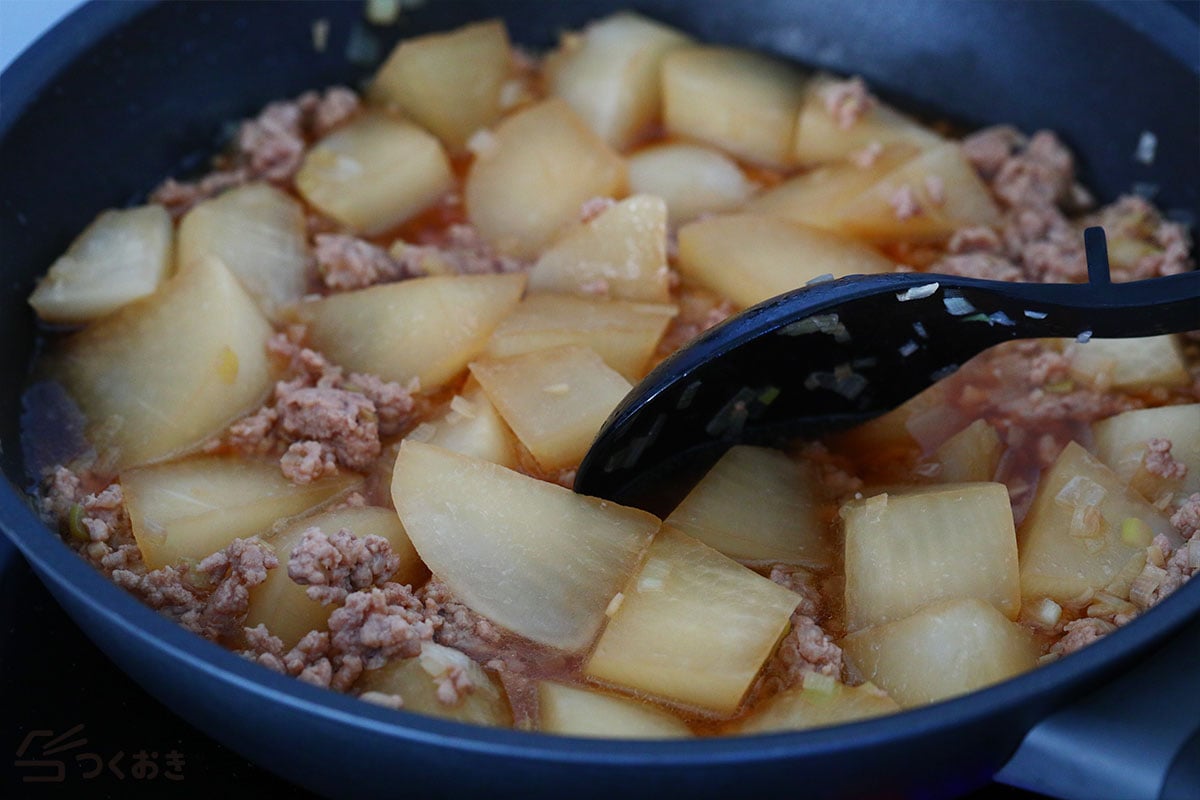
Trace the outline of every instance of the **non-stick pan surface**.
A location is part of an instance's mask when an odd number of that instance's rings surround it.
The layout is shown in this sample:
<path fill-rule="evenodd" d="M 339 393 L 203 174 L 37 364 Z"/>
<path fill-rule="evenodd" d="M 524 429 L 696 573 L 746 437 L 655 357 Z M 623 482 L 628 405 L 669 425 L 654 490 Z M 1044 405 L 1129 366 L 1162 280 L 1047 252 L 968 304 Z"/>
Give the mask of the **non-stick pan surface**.
<path fill-rule="evenodd" d="M 1078 655 L 968 697 L 884 719 L 819 731 L 746 739 L 654 744 L 577 740 L 481 729 L 376 708 L 264 671 L 160 618 L 96 574 L 43 529 L 20 492 L 29 485 L 19 435 L 20 389 L 35 343 L 26 297 L 36 275 L 100 209 L 136 200 L 165 175 L 196 166 L 221 142 L 224 122 L 250 114 L 268 100 L 329 83 L 357 82 L 371 67 L 347 62 L 346 51 L 368 56 L 372 40 L 383 54 L 398 37 L 454 26 L 468 19 L 504 15 L 516 41 L 535 47 L 549 45 L 558 31 L 620 7 L 613 2 L 485 2 L 428 0 L 386 30 L 365 26 L 359 3 L 193 3 L 92 5 L 73 15 L 4 74 L 0 87 L 0 240 L 4 281 L 0 364 L 7 379 L 0 393 L 0 458 L 8 483 L 0 489 L 0 523 L 67 611 L 122 668 L 188 720 L 280 775 L 328 794 L 437 796 L 490 795 L 738 797 L 785 791 L 809 795 L 953 795 L 985 783 L 1015 750 L 1023 735 L 1048 713 L 1124 670 L 1200 612 L 1200 581 L 1186 587 L 1149 615 Z M 861 74 L 887 97 L 913 110 L 943 114 L 968 127 L 992 122 L 1057 129 L 1080 155 L 1082 178 L 1106 200 L 1137 186 L 1177 217 L 1196 219 L 1200 181 L 1200 37 L 1193 22 L 1166 4 L 766 0 L 757 3 L 660 1 L 633 4 L 641 11 L 711 41 L 745 45 L 834 70 Z M 1148 166 L 1132 157 L 1145 130 L 1157 136 L 1156 159 Z M 319 54 L 312 47 L 312 23 L 321 18 L 331 25 L 327 49 Z"/>

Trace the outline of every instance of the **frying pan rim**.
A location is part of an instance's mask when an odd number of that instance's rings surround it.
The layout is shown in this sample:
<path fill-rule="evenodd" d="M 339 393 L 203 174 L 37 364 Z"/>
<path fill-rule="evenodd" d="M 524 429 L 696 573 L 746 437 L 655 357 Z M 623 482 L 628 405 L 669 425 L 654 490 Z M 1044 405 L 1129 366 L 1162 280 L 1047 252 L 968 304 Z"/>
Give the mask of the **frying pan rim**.
<path fill-rule="evenodd" d="M 954 728 L 992 715 L 1016 703 L 1046 708 L 1063 703 L 1082 686 L 1092 685 L 1127 662 L 1145 657 L 1156 645 L 1200 613 L 1200 581 L 1193 581 L 1142 618 L 1077 654 L 986 689 L 940 703 L 884 717 L 817 730 L 672 742 L 589 739 L 485 728 L 411 713 L 387 710 L 271 672 L 182 629 L 133 598 L 75 555 L 35 514 L 25 493 L 7 477 L 0 493 L 0 528 L 30 563 L 40 578 L 103 615 L 107 624 L 238 691 L 390 739 L 529 760 L 576 764 L 647 766 L 742 763 L 869 748 L 878 743 Z M 20 55 L 0 77 L 6 96 L 0 107 L 0 148 L 28 104 L 55 79 L 57 73 L 129 22 L 158 4 L 149 0 L 125 3 L 89 3 L 74 11 Z M 1166 2 L 1129 4 L 1108 0 L 1090 0 L 1095 6 L 1121 19 L 1186 64 L 1177 42 L 1197 27 Z"/>

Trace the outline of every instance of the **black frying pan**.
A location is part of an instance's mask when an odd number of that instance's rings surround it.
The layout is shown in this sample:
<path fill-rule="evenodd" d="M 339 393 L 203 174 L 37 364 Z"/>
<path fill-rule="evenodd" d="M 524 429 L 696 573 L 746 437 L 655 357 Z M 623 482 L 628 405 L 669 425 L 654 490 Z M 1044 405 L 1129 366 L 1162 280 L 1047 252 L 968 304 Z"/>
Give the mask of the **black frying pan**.
<path fill-rule="evenodd" d="M 264 767 L 327 794 L 437 796 L 490 795 L 737 797 L 780 791 L 808 796 L 889 795 L 950 796 L 983 784 L 1026 742 L 1004 774 L 1008 780 L 1045 787 L 1039 772 L 1068 776 L 1061 793 L 1088 785 L 1052 761 L 1067 754 L 1054 734 L 1069 729 L 1072 710 L 1033 726 L 1097 686 L 1109 683 L 1167 642 L 1195 662 L 1200 616 L 1200 580 L 1187 586 L 1145 617 L 1078 655 L 968 697 L 878 720 L 805 733 L 681 743 L 587 741 L 481 729 L 380 709 L 269 673 L 159 618 L 92 570 L 41 526 L 21 492 L 29 485 L 19 437 L 20 385 L 35 345 L 32 317 L 24 301 L 36 277 L 100 209 L 136 200 L 165 175 L 200 166 L 221 139 L 222 123 L 251 114 L 268 100 L 329 83 L 359 81 L 371 65 L 349 63 L 344 54 L 354 31 L 386 49 L 398 38 L 502 13 L 516 41 L 535 47 L 549 45 L 557 32 L 625 5 L 614 2 L 429 0 L 392 29 L 364 27 L 360 3 L 195 3 L 90 5 L 70 17 L 6 71 L 0 84 L 0 249 L 4 277 L 0 365 L 7 379 L 0 391 L 0 460 L 7 480 L 0 490 L 0 524 L 72 617 L 116 662 L 181 715 Z M 1054 128 L 1079 152 L 1083 179 L 1106 200 L 1139 185 L 1173 215 L 1195 220 L 1200 209 L 1200 34 L 1194 21 L 1169 4 L 770 0 L 752 3 L 646 0 L 635 8 L 710 41 L 745 45 L 838 71 L 860 73 L 886 97 L 914 111 L 944 114 L 967 126 L 1006 121 L 1025 129 Z M 1159 739 L 1126 763 L 1132 770 L 1156 752 L 1173 777 L 1152 779 L 1137 791 L 1153 797 L 1160 785 L 1176 787 L 1197 755 L 1195 711 L 1166 739 L 1167 717 L 1152 726 Z M 1123 757 L 1104 742 L 1115 728 L 1083 725 L 1085 735 L 1069 734 L 1065 750 L 1100 748 L 1104 761 Z M 1148 166 L 1131 157 L 1143 130 L 1158 135 L 1157 159 Z M 311 49 L 311 23 L 320 17 L 330 21 L 329 48 L 321 55 Z M 1168 691 L 1178 719 L 1180 694 L 1196 690 L 1182 665 Z"/>

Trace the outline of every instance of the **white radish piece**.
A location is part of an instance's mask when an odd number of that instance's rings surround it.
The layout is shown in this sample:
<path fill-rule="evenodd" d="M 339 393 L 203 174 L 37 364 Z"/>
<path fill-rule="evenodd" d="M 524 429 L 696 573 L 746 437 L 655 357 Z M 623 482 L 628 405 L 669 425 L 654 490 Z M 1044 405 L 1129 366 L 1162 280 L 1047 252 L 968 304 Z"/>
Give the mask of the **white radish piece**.
<path fill-rule="evenodd" d="M 422 559 L 461 601 L 496 624 L 539 643 L 567 651 L 586 649 L 597 636 L 610 603 L 634 569 L 660 522 L 650 514 L 576 493 L 495 465 L 412 440 L 404 440 L 397 455 L 391 487 L 393 501 L 406 531 Z"/>
<path fill-rule="evenodd" d="M 455 184 L 446 153 L 437 139 L 415 124 L 380 113 L 366 113 L 334 131 L 311 148 L 295 177 L 296 188 L 305 199 L 322 212 L 358 232 L 375 235 L 398 225 L 434 203 Z"/>
<path fill-rule="evenodd" d="M 481 352 L 496 325 L 516 306 L 524 289 L 525 275 L 513 274 L 433 276 L 374 286 L 360 290 L 340 293 L 302 304 L 297 311 L 299 319 L 307 324 L 312 345 L 340 366 L 406 384 L 416 377 L 423 391 L 432 391 L 461 374 L 469 361 Z"/>
<path fill-rule="evenodd" d="M 508 35 L 502 19 L 470 24 L 444 33 L 429 34 L 401 41 L 375 75 L 368 94 L 372 101 L 399 109 L 438 137 L 452 153 L 462 152 L 469 138 L 477 131 L 492 125 L 501 114 L 501 90 L 512 69 Z"/>
<path fill-rule="evenodd" d="M 490 359 L 471 363 L 470 370 L 506 422 L 544 470 L 556 470 L 578 465 L 605 420 L 632 387 L 626 379 L 606 365 L 596 352 L 585 346 L 566 345 L 500 359 Z"/>
<path fill-rule="evenodd" d="M 29 298 L 29 302 L 41 319 L 48 322 L 69 324 L 88 322 L 113 312 L 129 303 L 153 294 L 168 276 L 173 268 L 173 226 L 169 215 L 162 206 L 148 205 L 129 209 L 104 211 L 74 240 L 66 252 L 52 264 Z"/>
<path fill-rule="evenodd" d="M 544 732 L 573 736 L 632 739 L 691 738 L 693 735 L 687 725 L 678 717 L 643 701 L 586 688 L 576 687 L 543 680 L 538 686 L 539 729 Z"/>
<path fill-rule="evenodd" d="M 630 12 L 619 12 L 587 26 L 582 33 L 565 35 L 560 47 L 546 56 L 544 67 L 550 93 L 565 99 L 594 132 L 615 149 L 623 150 L 660 117 L 661 63 L 667 51 L 691 41 L 679 31 Z"/>
<path fill-rule="evenodd" d="M 726 452 L 667 518 L 666 523 L 731 557 L 743 561 L 779 562 L 824 568 L 832 564 L 834 553 L 819 512 L 815 481 L 810 467 L 794 461 L 782 452 L 768 448 L 739 445 Z"/>
<path fill-rule="evenodd" d="M 626 172 L 623 160 L 593 133 L 563 99 L 551 98 L 506 117 L 486 139 L 487 145 L 478 151 L 467 176 L 464 195 L 469 218 L 489 244 L 504 254 L 531 259 L 572 223 L 578 221 L 582 205 L 591 198 L 616 196 L 625 188 Z"/>
<path fill-rule="evenodd" d="M 665 526 L 654 540 L 641 568 L 623 589 L 610 621 L 585 666 L 585 674 L 596 680 L 631 689 L 675 703 L 722 715 L 734 714 L 751 683 L 787 628 L 789 619 L 800 597 L 679 531 Z"/>
<path fill-rule="evenodd" d="M 646 195 L 634 195 L 603 211 L 595 218 L 571 228 L 542 252 L 529 274 L 530 290 L 574 293 L 588 296 L 661 303 L 669 300 L 667 253 L 667 209 L 662 199 Z"/>
<path fill-rule="evenodd" d="M 1025 672 L 1036 667 L 1040 651 L 1029 632 L 1008 619 L 987 602 L 974 598 L 958 598 L 930 604 L 911 616 L 850 634 L 840 642 L 848 664 L 863 678 L 879 686 L 904 709 L 934 702 L 974 691 Z"/>
<path fill-rule="evenodd" d="M 286 520 L 327 502 L 361 484 L 361 478 L 353 474 L 337 475 L 302 485 L 292 483 L 281 474 L 277 463 L 219 456 L 204 456 L 129 470 L 119 475 L 134 535 L 147 566 L 154 570 L 185 558 L 200 559 L 219 551 L 235 539 L 268 534 L 280 520 Z"/>
<path fill-rule="evenodd" d="M 307 292 L 309 268 L 312 260 L 306 240 L 306 222 L 303 208 L 287 194 L 265 183 L 256 183 L 237 187 L 193 207 L 181 220 L 178 235 L 178 261 L 181 270 L 204 257 L 216 257 L 229 268 L 259 305 L 266 317 L 277 320 L 282 309 L 298 301 Z"/>
<path fill-rule="evenodd" d="M 489 357 L 502 358 L 569 344 L 588 346 L 602 357 L 606 364 L 630 381 L 640 379 L 664 332 L 677 311 L 674 306 L 593 299 L 557 294 L 530 294 L 496 327 L 485 351 Z"/>
<path fill-rule="evenodd" d="M 215 259 L 204 259 L 176 275 L 152 296 L 128 305 L 67 339 L 51 359 L 51 373 L 60 379 L 88 421 L 88 437 L 105 467 L 116 470 L 174 455 L 200 443 L 260 404 L 270 391 L 272 378 L 264 345 L 273 331 L 255 303 L 225 266 Z"/>
<path fill-rule="evenodd" d="M 840 511 L 845 524 L 846 626 L 851 631 L 908 616 L 927 603 L 951 597 L 975 597 L 991 603 L 1012 620 L 1021 610 L 1016 538 L 1007 488 L 998 482 L 945 485 L 884 494 L 848 502 Z"/>

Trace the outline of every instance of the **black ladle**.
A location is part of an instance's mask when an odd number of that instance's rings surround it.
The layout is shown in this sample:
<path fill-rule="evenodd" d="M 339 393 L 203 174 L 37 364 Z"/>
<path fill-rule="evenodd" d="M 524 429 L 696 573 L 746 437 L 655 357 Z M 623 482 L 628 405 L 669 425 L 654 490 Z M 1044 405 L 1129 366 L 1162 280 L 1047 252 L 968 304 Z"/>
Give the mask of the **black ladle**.
<path fill-rule="evenodd" d="M 867 421 L 901 404 L 988 348 L 1009 340 L 1050 337 L 1129 338 L 1200 329 L 1200 271 L 1120 284 L 1111 283 L 1103 228 L 1087 228 L 1084 235 L 1089 281 L 1085 284 L 1012 283 L 924 273 L 853 276 L 801 288 L 754 306 L 711 329 L 668 358 L 635 387 L 608 419 L 579 467 L 574 490 L 664 514 L 729 446 L 738 443 L 779 445 L 799 437 L 809 438 Z"/>

